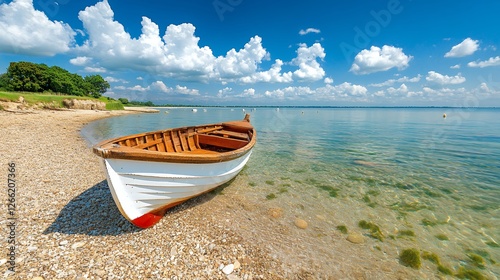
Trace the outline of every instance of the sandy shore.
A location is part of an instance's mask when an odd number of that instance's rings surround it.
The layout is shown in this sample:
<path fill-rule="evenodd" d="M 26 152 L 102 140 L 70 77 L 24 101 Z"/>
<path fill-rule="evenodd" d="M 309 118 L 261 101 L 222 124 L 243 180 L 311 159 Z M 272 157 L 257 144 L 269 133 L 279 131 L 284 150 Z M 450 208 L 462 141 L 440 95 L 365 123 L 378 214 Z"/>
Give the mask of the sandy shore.
<path fill-rule="evenodd" d="M 11 274 L 9 279 L 32 279 L 39 276 L 45 279 L 273 279 L 283 278 L 282 265 L 256 244 L 249 244 L 226 225 L 231 216 L 222 217 L 211 213 L 214 207 L 221 211 L 216 194 L 209 194 L 188 202 L 174 209 L 155 227 L 147 230 L 139 230 L 124 219 L 117 210 L 107 187 L 104 174 L 100 168 L 98 157 L 94 155 L 81 137 L 79 131 L 83 125 L 96 119 L 130 113 L 123 112 L 66 111 L 37 111 L 29 114 L 19 114 L 0 112 L 1 134 L 0 151 L 3 169 L 0 175 L 4 182 L 8 176 L 7 165 L 10 161 L 16 164 L 16 226 L 15 230 L 16 254 L 15 274 Z M 9 275 L 5 257 L 9 252 L 7 240 L 2 238 L 2 261 L 0 278 Z M 1 224 L 2 237 L 9 236 L 7 207 L 3 206 Z M 228 278 L 219 268 L 230 264 L 240 265 Z M 7 200 L 7 190 L 5 187 L 0 196 L 3 202 Z"/>
<path fill-rule="evenodd" d="M 16 186 L 15 271 L 8 279 L 409 279 L 428 278 L 416 271 L 400 265 L 397 259 L 364 244 L 354 244 L 346 240 L 345 236 L 335 231 L 323 232 L 311 224 L 305 231 L 294 225 L 293 213 L 280 213 L 281 209 L 240 196 L 242 189 L 248 186 L 245 170 L 227 187 L 191 200 L 173 209 L 153 228 L 142 230 L 137 229 L 122 217 L 114 204 L 97 157 L 93 153 L 79 133 L 82 126 L 94 120 L 134 112 L 42 111 L 25 114 L 17 114 L 0 111 L 0 153 L 2 157 L 1 179 L 5 182 L 9 172 L 7 166 L 9 162 L 15 163 Z M 0 277 L 7 276 L 9 245 L 6 238 L 1 238 Z M 2 206 L 1 237 L 10 237 L 7 207 Z M 220 269 L 231 264 L 237 267 L 228 276 Z M 0 199 L 6 202 L 8 193 L 6 187 L 0 193 Z M 310 221 L 326 219 L 320 215 L 316 217 L 303 217 Z"/>

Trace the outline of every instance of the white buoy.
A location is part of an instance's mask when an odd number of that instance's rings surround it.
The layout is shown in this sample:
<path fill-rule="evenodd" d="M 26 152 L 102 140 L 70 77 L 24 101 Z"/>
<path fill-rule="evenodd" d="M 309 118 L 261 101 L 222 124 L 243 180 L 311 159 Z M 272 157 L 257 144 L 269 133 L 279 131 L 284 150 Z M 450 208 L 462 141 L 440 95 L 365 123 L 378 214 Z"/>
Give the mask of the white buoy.
<path fill-rule="evenodd" d="M 445 112 L 443 115 L 443 118 L 446 118 L 447 116 Z"/>

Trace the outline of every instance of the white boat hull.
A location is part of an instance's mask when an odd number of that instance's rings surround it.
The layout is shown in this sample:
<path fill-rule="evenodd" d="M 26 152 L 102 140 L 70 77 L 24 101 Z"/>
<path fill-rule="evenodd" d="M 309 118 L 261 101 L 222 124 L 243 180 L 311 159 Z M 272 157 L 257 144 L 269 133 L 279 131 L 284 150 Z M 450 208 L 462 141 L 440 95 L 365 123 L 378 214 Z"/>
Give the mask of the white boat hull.
<path fill-rule="evenodd" d="M 122 215 L 138 227 L 146 228 L 157 222 L 168 208 L 172 207 L 188 199 L 211 190 L 227 182 L 236 176 L 243 168 L 249 159 L 252 152 L 251 150 L 241 157 L 228 161 L 212 163 L 185 163 L 155 162 L 108 158 L 103 159 L 109 187 L 114 200 Z"/>

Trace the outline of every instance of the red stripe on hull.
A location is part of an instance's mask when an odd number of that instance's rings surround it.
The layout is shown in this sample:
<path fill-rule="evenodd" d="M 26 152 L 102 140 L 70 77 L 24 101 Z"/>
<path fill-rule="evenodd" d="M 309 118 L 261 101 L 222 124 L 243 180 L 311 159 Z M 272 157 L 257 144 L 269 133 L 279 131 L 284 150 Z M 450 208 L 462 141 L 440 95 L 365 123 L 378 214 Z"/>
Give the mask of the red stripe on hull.
<path fill-rule="evenodd" d="M 172 203 L 154 211 L 156 212 L 153 212 L 147 213 L 131 221 L 137 227 L 145 229 L 154 226 L 163 217 L 168 209 L 173 207 L 183 202 L 188 199 L 184 199 L 186 200 L 179 201 L 174 203 Z"/>
<path fill-rule="evenodd" d="M 163 215 L 159 215 L 152 213 L 147 213 L 131 221 L 134 225 L 140 228 L 144 228 L 142 229 L 148 228 L 154 225 L 161 219 Z"/>

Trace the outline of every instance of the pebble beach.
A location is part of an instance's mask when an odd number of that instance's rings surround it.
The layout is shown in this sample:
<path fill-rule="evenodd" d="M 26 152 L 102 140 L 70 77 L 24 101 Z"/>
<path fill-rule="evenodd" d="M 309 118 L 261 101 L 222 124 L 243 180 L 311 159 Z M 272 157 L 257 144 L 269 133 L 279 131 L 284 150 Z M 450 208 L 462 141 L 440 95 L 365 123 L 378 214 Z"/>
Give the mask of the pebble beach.
<path fill-rule="evenodd" d="M 175 207 L 154 227 L 144 230 L 136 228 L 122 217 L 113 201 L 97 157 L 80 134 L 80 129 L 86 124 L 98 119 L 133 113 L 129 111 L 96 111 L 68 110 L 62 111 L 36 110 L 29 113 L 0 112 L 0 125 L 2 164 L 1 178 L 8 178 L 7 163 L 15 163 L 16 184 L 15 189 L 15 273 L 9 272 L 9 245 L 3 237 L 0 272 L 5 279 L 307 279 L 414 279 L 434 277 L 426 273 L 400 265 L 396 256 L 376 251 L 361 234 L 353 232 L 347 236 L 335 231 L 324 232 L 315 226 L 326 218 L 319 214 L 314 217 L 300 217 L 284 212 L 282 208 L 266 204 L 256 205 L 238 194 L 241 188 L 247 187 L 245 171 L 227 185 Z M 1 236 L 9 237 L 9 214 L 6 207 L 2 207 Z M 6 202 L 8 194 L 6 189 L 0 195 L 1 200 Z M 335 250 L 334 258 L 329 257 L 333 254 L 323 250 Z M 307 224 L 313 220 L 316 224 Z"/>

